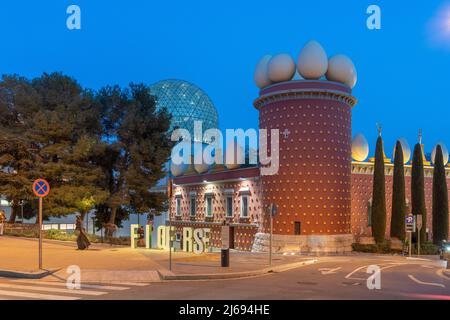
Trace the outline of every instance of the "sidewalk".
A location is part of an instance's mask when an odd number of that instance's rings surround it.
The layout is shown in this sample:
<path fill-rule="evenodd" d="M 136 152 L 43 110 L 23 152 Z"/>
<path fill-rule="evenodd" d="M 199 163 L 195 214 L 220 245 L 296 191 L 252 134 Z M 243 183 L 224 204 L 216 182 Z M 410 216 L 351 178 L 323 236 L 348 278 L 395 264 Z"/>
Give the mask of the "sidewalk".
<path fill-rule="evenodd" d="M 79 266 L 82 271 L 82 280 L 88 282 L 113 282 L 117 281 L 142 282 L 160 281 L 160 279 L 171 280 L 226 278 L 248 276 L 266 273 L 287 268 L 294 268 L 313 261 L 313 257 L 273 255 L 273 266 L 269 268 L 268 254 L 234 252 L 230 252 L 230 267 L 226 268 L 220 267 L 220 253 L 211 253 L 199 255 L 183 252 L 172 252 L 172 270 L 169 272 L 169 252 L 155 249 L 150 250 L 143 248 L 136 249 L 120 246 L 111 246 L 107 244 L 93 244 L 88 250 L 78 251 L 74 242 L 68 242 L 49 240 L 43 240 L 43 268 L 52 271 L 53 275 L 46 277 L 61 280 L 68 278 L 67 268 L 72 265 Z M 22 273 L 31 277 L 39 272 L 38 267 L 38 239 L 32 239 L 12 237 L 0 237 L 0 276 L 11 276 L 11 272 Z"/>

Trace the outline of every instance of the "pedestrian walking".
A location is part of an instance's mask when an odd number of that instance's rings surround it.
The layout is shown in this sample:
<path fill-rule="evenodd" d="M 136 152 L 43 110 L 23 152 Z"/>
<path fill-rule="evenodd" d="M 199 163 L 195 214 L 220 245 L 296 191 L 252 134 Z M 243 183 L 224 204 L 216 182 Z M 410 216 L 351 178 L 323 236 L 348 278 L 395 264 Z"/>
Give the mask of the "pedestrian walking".
<path fill-rule="evenodd" d="M 4 233 L 4 229 L 6 221 L 6 216 L 4 211 L 2 210 L 0 210 L 0 235 L 1 237 Z"/>

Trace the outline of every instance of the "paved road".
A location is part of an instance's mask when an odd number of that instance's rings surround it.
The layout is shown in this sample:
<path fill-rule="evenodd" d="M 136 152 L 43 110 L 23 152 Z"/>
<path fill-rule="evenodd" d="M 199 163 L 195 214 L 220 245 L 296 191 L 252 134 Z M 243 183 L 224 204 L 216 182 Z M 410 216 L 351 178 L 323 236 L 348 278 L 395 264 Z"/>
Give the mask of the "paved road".
<path fill-rule="evenodd" d="M 190 300 L 215 299 L 235 300 L 256 299 L 281 299 L 285 300 L 296 299 L 441 299 L 450 300 L 450 272 L 443 269 L 443 262 L 436 260 L 411 260 L 401 257 L 379 256 L 350 257 L 329 257 L 319 258 L 316 264 L 311 265 L 286 272 L 270 274 L 263 276 L 232 280 L 159 282 L 149 283 L 120 283 L 93 285 L 86 285 L 80 290 L 68 290 L 65 283 L 45 280 L 22 280 L 0 279 L 0 299 L 164 299 L 186 299 Z M 366 271 L 369 265 L 377 265 L 381 271 L 381 289 L 368 290 L 367 280 L 371 275 Z"/>

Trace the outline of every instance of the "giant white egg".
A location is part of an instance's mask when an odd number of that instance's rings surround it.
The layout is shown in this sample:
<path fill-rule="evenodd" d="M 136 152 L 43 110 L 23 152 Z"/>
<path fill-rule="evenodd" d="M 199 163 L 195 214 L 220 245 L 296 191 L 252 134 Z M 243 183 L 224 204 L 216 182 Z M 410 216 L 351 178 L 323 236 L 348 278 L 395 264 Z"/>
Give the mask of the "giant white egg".
<path fill-rule="evenodd" d="M 431 157 L 433 164 L 435 164 L 435 158 L 437 149 L 437 145 L 440 145 L 442 150 L 444 163 L 444 166 L 447 165 L 447 164 L 449 160 L 449 154 L 448 150 L 446 146 L 443 142 L 440 142 L 436 144 L 436 145 L 433 149 Z"/>
<path fill-rule="evenodd" d="M 366 160 L 369 154 L 369 145 L 367 140 L 364 136 L 363 134 L 359 133 L 358 134 L 357 133 L 352 141 L 351 149 L 352 155 L 352 157 L 355 161 L 362 162 Z"/>
<path fill-rule="evenodd" d="M 268 66 L 268 74 L 270 81 L 275 82 L 280 82 L 292 80 L 295 74 L 296 67 L 293 58 L 288 54 L 278 54 L 270 59 Z"/>
<path fill-rule="evenodd" d="M 254 80 L 258 88 L 262 89 L 263 88 L 271 84 L 273 84 L 272 83 L 269 78 L 268 71 L 268 64 L 272 57 L 271 55 L 266 55 L 261 58 L 255 69 L 254 76 Z"/>
<path fill-rule="evenodd" d="M 406 139 L 405 138 L 401 138 L 397 140 L 400 142 L 402 148 L 404 164 L 408 163 L 410 159 L 411 155 L 411 149 Z M 395 159 L 395 155 L 396 145 L 394 145 L 393 156 L 394 161 Z"/>
<path fill-rule="evenodd" d="M 184 163 L 176 164 L 172 162 L 171 161 L 170 168 L 171 174 L 175 177 L 181 176 L 187 171 L 188 167 L 188 165 Z"/>
<path fill-rule="evenodd" d="M 302 49 L 299 55 L 297 65 L 297 69 L 300 75 L 305 79 L 318 79 L 323 76 L 327 72 L 328 66 L 328 60 L 327 55 L 324 49 L 318 42 L 313 40 L 308 42 Z"/>
<path fill-rule="evenodd" d="M 357 81 L 357 74 L 356 69 L 351 59 L 344 55 L 336 55 L 329 59 L 328 64 L 328 69 L 326 73 L 326 77 L 328 80 L 343 83 L 352 88 L 354 87 Z"/>
<path fill-rule="evenodd" d="M 184 174 L 190 169 L 192 161 L 192 143 L 183 141 L 176 144 L 173 148 L 171 152 L 170 170 L 173 176 L 179 176 Z"/>
<path fill-rule="evenodd" d="M 225 166 L 229 169 L 236 169 L 240 167 L 245 161 L 245 156 L 243 148 L 236 143 L 230 142 L 227 146 L 225 152 L 224 162 Z"/>

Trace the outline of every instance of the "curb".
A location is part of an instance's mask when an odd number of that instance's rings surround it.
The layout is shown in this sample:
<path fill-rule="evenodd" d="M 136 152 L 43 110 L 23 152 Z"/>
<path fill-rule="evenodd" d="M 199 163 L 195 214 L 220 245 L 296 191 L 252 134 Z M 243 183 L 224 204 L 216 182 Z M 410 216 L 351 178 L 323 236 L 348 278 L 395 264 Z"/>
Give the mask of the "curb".
<path fill-rule="evenodd" d="M 277 272 L 282 272 L 297 268 L 315 263 L 319 260 L 315 259 L 305 261 L 281 265 L 279 266 L 270 267 L 258 270 L 228 273 L 208 274 L 176 274 L 166 269 L 158 270 L 158 272 L 162 280 L 170 280 L 168 281 L 179 280 L 189 281 L 196 280 L 207 280 L 230 279 L 234 279 L 246 277 L 257 276 Z"/>
<path fill-rule="evenodd" d="M 22 272 L 7 270 L 0 270 L 0 277 L 11 278 L 33 279 L 40 279 L 49 275 L 50 275 L 59 270 L 60 269 L 56 269 L 52 270 L 43 270 L 35 272 Z"/>

